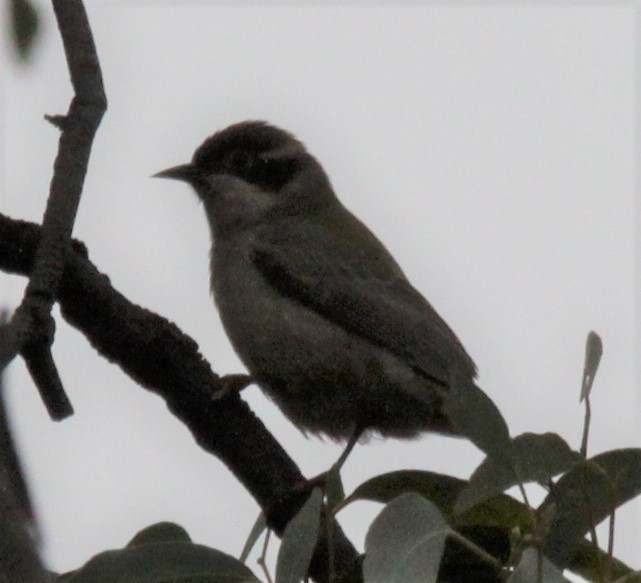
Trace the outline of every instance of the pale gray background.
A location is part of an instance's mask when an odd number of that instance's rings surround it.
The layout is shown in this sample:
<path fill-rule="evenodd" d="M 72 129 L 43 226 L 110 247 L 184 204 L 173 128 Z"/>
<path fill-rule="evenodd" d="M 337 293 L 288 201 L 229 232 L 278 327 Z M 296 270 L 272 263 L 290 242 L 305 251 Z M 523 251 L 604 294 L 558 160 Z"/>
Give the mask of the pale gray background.
<path fill-rule="evenodd" d="M 454 328 L 480 367 L 480 382 L 506 416 L 512 433 L 555 431 L 578 448 L 584 414 L 578 400 L 586 332 L 593 328 L 602 335 L 606 349 L 593 394 L 592 452 L 639 445 L 639 295 L 638 82 L 639 10 L 636 2 L 387 3 L 249 3 L 243 8 L 221 3 L 125 3 L 89 1 L 89 12 L 104 73 L 110 108 L 98 133 L 74 235 L 86 242 L 92 259 L 126 297 L 170 318 L 194 338 L 219 374 L 243 370 L 223 333 L 208 292 L 208 232 L 198 201 L 185 185 L 148 179 L 155 170 L 187 161 L 202 139 L 227 124 L 249 118 L 266 119 L 293 131 L 324 164 L 341 199 L 380 236 L 417 286 Z M 20 361 L 12 364 L 8 377 L 10 410 L 42 527 L 48 564 L 55 570 L 72 570 L 97 551 L 122 546 L 139 529 L 158 520 L 173 520 L 185 526 L 195 540 L 237 555 L 259 509 L 219 460 L 203 453 L 157 397 L 142 390 L 93 351 L 82 336 L 59 319 L 54 354 L 77 415 L 61 424 L 51 423 Z M 42 1 L 47 26 L 33 66 L 21 70 L 3 56 L 2 213 L 39 222 L 44 207 L 58 132 L 42 120 L 43 113 L 65 113 L 71 93 L 60 41 L 47 3 Z M 415 442 L 379 441 L 356 448 L 344 471 L 347 491 L 374 474 L 401 468 L 430 469 L 467 477 L 482 457 L 472 445 L 456 440 L 430 436 Z M 340 452 L 339 446 L 303 437 L 254 387 L 245 392 L 246 399 L 309 476 L 327 468 Z M 640 504 L 635 502 L 617 513 L 616 554 L 640 569 Z M 359 546 L 379 505 L 359 503 L 340 515 L 350 537 Z M 3 277 L 2 303 L 16 306 L 24 285 L 23 278 Z"/>

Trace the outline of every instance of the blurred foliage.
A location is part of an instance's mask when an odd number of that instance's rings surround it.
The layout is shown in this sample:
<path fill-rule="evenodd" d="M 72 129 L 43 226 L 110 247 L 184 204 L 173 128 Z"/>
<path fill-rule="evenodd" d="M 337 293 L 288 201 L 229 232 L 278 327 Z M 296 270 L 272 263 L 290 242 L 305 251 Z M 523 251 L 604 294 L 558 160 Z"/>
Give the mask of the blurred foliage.
<path fill-rule="evenodd" d="M 173 523 L 166 522 L 153 525 L 136 534 L 125 548 L 103 552 L 93 557 L 78 570 L 57 576 L 55 580 L 61 583 L 166 583 L 172 582 L 211 583 L 261 583 L 246 566 L 236 559 L 219 551 L 192 542 L 189 536 L 183 528 Z"/>
<path fill-rule="evenodd" d="M 40 17 L 37 9 L 30 0 L 7 0 L 6 10 L 8 14 L 7 22 L 9 29 L 9 35 L 11 39 L 11 45 L 14 54 L 17 58 L 18 62 L 25 64 L 30 61 L 40 28 Z"/>

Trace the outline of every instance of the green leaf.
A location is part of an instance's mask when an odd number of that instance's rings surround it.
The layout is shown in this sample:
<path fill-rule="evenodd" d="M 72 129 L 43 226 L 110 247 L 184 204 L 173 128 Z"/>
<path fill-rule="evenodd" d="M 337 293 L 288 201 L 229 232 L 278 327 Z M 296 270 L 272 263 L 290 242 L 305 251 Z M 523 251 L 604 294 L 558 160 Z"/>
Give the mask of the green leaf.
<path fill-rule="evenodd" d="M 468 483 L 464 480 L 437 473 L 420 471 L 398 471 L 374 477 L 360 485 L 346 500 L 343 506 L 359 500 L 367 500 L 382 503 L 389 502 L 403 493 L 414 492 L 423 496 L 435 504 L 448 522 L 455 528 L 464 534 L 467 527 L 502 529 L 505 533 L 511 533 L 516 527 L 522 534 L 531 531 L 532 527 L 530 512 L 524 504 L 507 495 L 501 494 L 476 505 L 458 516 L 453 511 L 456 500 Z M 586 540 L 581 540 L 567 561 L 567 568 L 588 580 L 595 581 L 597 570 L 597 555 L 603 560 L 606 555 L 605 551 L 595 550 Z M 611 572 L 614 577 L 622 577 L 632 572 L 630 568 L 620 561 L 613 559 L 610 565 Z"/>
<path fill-rule="evenodd" d="M 455 505 L 455 513 L 462 513 L 475 505 L 500 493 L 517 484 L 534 481 L 543 482 L 565 471 L 580 460 L 579 453 L 573 452 L 561 437 L 553 433 L 539 434 L 525 433 L 512 440 L 513 463 L 508 466 L 491 457 L 486 457 L 472 475 L 468 484 L 461 494 Z"/>
<path fill-rule="evenodd" d="M 631 448 L 605 452 L 575 466 L 558 481 L 539 509 L 542 513 L 551 504 L 555 504 L 556 509 L 545 544 L 544 552 L 552 561 L 561 566 L 565 565 L 574 553 L 579 542 L 589 530 L 592 525 L 596 525 L 609 515 L 612 511 L 641 493 L 641 449 Z"/>
<path fill-rule="evenodd" d="M 614 581 L 614 583 L 641 583 L 641 571 L 636 571 Z"/>
<path fill-rule="evenodd" d="M 261 535 L 267 529 L 266 518 L 263 512 L 260 512 L 254 524 L 246 541 L 240 556 L 239 559 L 241 562 L 245 563 L 252 549 Z"/>
<path fill-rule="evenodd" d="M 365 547 L 366 554 L 363 567 L 364 583 L 425 583 L 436 582 L 440 563 L 449 528 L 437 507 L 418 494 L 408 493 L 397 497 L 384 508 L 372 524 L 366 536 Z"/>
<path fill-rule="evenodd" d="M 127 545 L 127 548 L 135 547 L 140 545 L 167 542 L 183 542 L 190 543 L 191 539 L 188 533 L 183 527 L 171 522 L 161 522 L 150 526 L 142 530 L 135 535 Z"/>
<path fill-rule="evenodd" d="M 220 551 L 196 544 L 184 542 L 148 542 L 123 549 L 103 552 L 90 559 L 81 569 L 64 579 L 66 583 L 155 583 L 248 583 L 261 583 L 243 563 Z"/>
<path fill-rule="evenodd" d="M 288 524 L 283 535 L 276 566 L 276 583 L 298 583 L 306 578 L 309 566 L 318 537 L 320 522 L 320 516 L 323 500 L 323 494 L 321 488 L 315 488 L 305 503 L 296 515 Z"/>
<path fill-rule="evenodd" d="M 489 499 L 458 515 L 452 523 L 457 526 L 471 526 L 476 525 L 490 527 L 500 527 L 510 530 L 517 528 L 522 532 L 527 532 L 531 530 L 532 526 L 530 511 L 525 504 L 508 495 L 502 494 Z"/>
<path fill-rule="evenodd" d="M 472 538 L 469 533 L 483 533 L 492 532 L 492 541 L 500 546 L 502 540 L 508 540 L 510 532 L 515 528 L 525 532 L 530 529 L 532 522 L 529 509 L 522 503 L 507 495 L 496 496 L 460 515 L 454 515 L 453 510 L 454 503 L 467 482 L 457 478 L 436 473 L 417 471 L 399 471 L 375 477 L 361 485 L 345 502 L 350 503 L 359 500 L 367 500 L 386 503 L 404 493 L 414 492 L 423 496 L 435 505 L 450 525 L 467 538 Z M 496 549 L 490 549 L 487 544 L 476 542 L 486 548 L 491 555 Z"/>
<path fill-rule="evenodd" d="M 618 580 L 632 574 L 632 569 L 619 560 L 613 557 L 608 557 L 606 552 L 600 549 L 596 550 L 591 543 L 586 540 L 582 540 L 567 565 L 566 568 L 589 581 L 598 581 L 601 576 L 600 569 L 600 565 L 604 565 L 607 559 L 609 562 L 608 569 L 612 578 Z"/>
<path fill-rule="evenodd" d="M 414 492 L 419 494 L 436 505 L 449 523 L 456 527 L 467 526 L 503 527 L 509 530 L 517 526 L 526 531 L 531 523 L 529 511 L 525 505 L 508 495 L 495 496 L 459 515 L 454 514 L 454 504 L 468 483 L 464 480 L 433 472 L 407 470 L 388 473 L 375 477 L 360 485 L 345 501 L 343 507 L 358 500 L 365 500 L 386 503 L 404 493 Z"/>
<path fill-rule="evenodd" d="M 13 40 L 13 44 L 17 56 L 22 62 L 26 62 L 31 55 L 34 44 L 39 27 L 39 18 L 37 10 L 29 0 L 10 0 L 9 7 L 10 32 Z"/>
<path fill-rule="evenodd" d="M 357 500 L 366 500 L 383 503 L 388 503 L 402 494 L 412 492 L 420 494 L 438 507 L 443 514 L 449 515 L 458 496 L 467 483 L 465 480 L 433 472 L 413 470 L 402 470 L 379 475 L 374 477 L 359 485 L 351 495 L 347 497 L 342 506 L 343 507 Z"/>
<path fill-rule="evenodd" d="M 486 394 L 472 382 L 457 376 L 453 376 L 451 386 L 444 403 L 444 411 L 456 430 L 489 456 L 500 462 L 509 464 L 512 458 L 511 443 L 507 424 L 496 406 Z"/>
<path fill-rule="evenodd" d="M 586 348 L 584 364 L 584 368 L 580 401 L 582 401 L 589 396 L 602 355 L 603 351 L 602 341 L 599 335 L 592 330 L 588 335 L 586 342 Z"/>
<path fill-rule="evenodd" d="M 561 571 L 555 566 L 544 556 L 540 558 L 541 569 L 539 578 L 539 552 L 533 548 L 527 548 L 523 553 L 520 561 L 517 567 L 508 580 L 508 583 L 563 583 L 567 581 L 563 576 Z"/>
<path fill-rule="evenodd" d="M 327 508 L 331 511 L 341 506 L 345 499 L 345 494 L 340 471 L 340 468 L 336 467 L 337 468 L 332 468 L 325 474 L 325 493 L 327 501 Z"/>

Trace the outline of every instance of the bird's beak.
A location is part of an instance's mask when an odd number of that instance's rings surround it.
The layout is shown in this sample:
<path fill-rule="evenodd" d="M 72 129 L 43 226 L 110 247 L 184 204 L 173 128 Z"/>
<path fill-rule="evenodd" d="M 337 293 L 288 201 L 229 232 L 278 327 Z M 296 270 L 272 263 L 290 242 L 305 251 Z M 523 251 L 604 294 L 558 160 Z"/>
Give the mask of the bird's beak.
<path fill-rule="evenodd" d="M 165 169 L 151 176 L 156 177 L 172 179 L 184 181 L 191 183 L 198 177 L 198 172 L 194 165 L 190 164 L 181 165 Z"/>

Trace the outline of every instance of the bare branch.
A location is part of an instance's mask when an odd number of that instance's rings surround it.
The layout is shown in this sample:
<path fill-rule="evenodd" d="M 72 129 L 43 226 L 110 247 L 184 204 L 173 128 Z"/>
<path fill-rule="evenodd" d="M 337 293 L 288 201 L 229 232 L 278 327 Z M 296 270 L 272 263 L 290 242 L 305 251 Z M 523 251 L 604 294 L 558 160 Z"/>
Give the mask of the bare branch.
<path fill-rule="evenodd" d="M 278 443 L 235 391 L 224 390 L 223 383 L 199 353 L 196 343 L 173 324 L 158 315 L 132 303 L 110 286 L 109 279 L 87 260 L 83 245 L 75 241 L 73 251 L 69 256 L 57 297 L 64 318 L 81 331 L 104 357 L 117 364 L 140 385 L 164 398 L 171 411 L 189 428 L 199 445 L 222 460 L 257 501 L 265 514 L 269 525 L 280 534 L 307 497 L 307 493 L 295 488 L 303 479 L 299 469 Z M 31 270 L 40 229 L 34 224 L 12 220 L 0 214 L 0 269 L 25 275 Z M 352 569 L 357 553 L 336 523 L 333 534 L 334 562 L 337 573 L 344 573 Z M 312 575 L 316 581 L 328 581 L 326 541 L 320 541 L 312 565 Z"/>
<path fill-rule="evenodd" d="M 50 313 L 62 275 L 66 256 L 81 195 L 94 136 L 107 106 L 98 59 L 86 12 L 81 0 L 53 0 L 53 5 L 63 42 L 75 94 L 66 117 L 50 116 L 62 130 L 47 207 L 43 219 L 42 237 L 35 256 L 32 273 L 21 305 L 8 325 L 9 329 L 0 331 L 0 369 L 19 353 L 24 357 L 34 380 L 53 419 L 62 419 L 73 412 L 60 380 L 50 352 L 55 326 Z"/>

